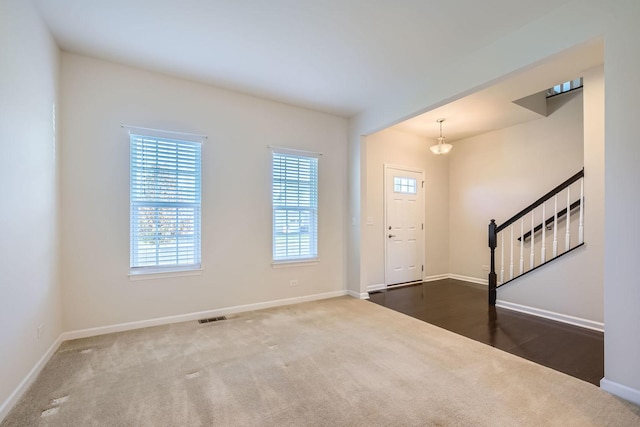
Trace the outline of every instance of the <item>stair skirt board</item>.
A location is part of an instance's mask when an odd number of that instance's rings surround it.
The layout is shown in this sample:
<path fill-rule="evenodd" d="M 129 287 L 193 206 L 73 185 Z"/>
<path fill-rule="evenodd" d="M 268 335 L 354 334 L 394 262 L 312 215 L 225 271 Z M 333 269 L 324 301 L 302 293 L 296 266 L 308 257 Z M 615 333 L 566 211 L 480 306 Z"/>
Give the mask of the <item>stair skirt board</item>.
<path fill-rule="evenodd" d="M 604 323 L 581 318 L 554 312 L 546 310 L 509 302 L 501 300 L 496 300 L 496 307 L 502 308 L 523 313 L 540 317 L 580 327 L 600 332 L 604 332 Z"/>

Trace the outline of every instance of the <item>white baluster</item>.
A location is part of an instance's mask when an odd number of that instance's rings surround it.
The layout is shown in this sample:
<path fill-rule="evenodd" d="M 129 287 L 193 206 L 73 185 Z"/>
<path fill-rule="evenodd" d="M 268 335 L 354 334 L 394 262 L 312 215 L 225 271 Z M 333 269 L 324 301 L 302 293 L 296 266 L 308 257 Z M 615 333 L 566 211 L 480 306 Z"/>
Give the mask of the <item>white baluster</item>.
<path fill-rule="evenodd" d="M 546 201 L 542 206 L 542 226 L 541 231 L 542 235 L 541 248 L 541 264 L 545 262 L 546 260 L 546 205 Z"/>
<path fill-rule="evenodd" d="M 568 251 L 570 248 L 570 187 L 568 187 L 567 190 L 567 198 L 566 219 L 566 225 L 565 246 L 565 251 Z"/>
<path fill-rule="evenodd" d="M 552 250 L 554 259 L 558 254 L 557 251 L 558 245 L 557 234 L 558 206 L 558 198 L 557 193 L 554 197 L 554 211 L 553 232 L 553 246 Z"/>
<path fill-rule="evenodd" d="M 531 226 L 530 245 L 531 249 L 530 250 L 530 269 L 533 269 L 535 264 L 535 255 L 534 251 L 535 239 L 534 240 L 535 225 L 534 221 L 535 215 L 535 210 L 531 210 Z"/>
<path fill-rule="evenodd" d="M 522 217 L 521 220 L 521 224 L 520 253 L 520 274 L 521 276 L 524 272 L 524 217 Z"/>
<path fill-rule="evenodd" d="M 501 232 L 501 244 L 500 242 L 501 250 L 501 263 L 500 280 L 500 284 L 504 283 L 504 232 Z"/>
<path fill-rule="evenodd" d="M 513 242 L 514 238 L 513 229 L 514 225 L 512 224 L 511 223 L 510 230 L 510 271 L 510 279 L 513 279 L 514 273 L 514 244 Z"/>
<path fill-rule="evenodd" d="M 584 178 L 581 178 L 580 183 L 581 183 L 580 192 L 580 202 L 579 221 L 578 240 L 578 244 L 582 244 L 584 241 L 583 211 L 584 193 Z"/>

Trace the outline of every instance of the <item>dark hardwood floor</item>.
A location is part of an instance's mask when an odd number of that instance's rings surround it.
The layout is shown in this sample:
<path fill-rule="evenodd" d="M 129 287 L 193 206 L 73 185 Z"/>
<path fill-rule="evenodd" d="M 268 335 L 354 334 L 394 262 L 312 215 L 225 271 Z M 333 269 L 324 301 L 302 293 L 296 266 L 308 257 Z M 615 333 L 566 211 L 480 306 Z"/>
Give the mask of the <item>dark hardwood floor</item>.
<path fill-rule="evenodd" d="M 495 307 L 488 307 L 486 287 L 450 279 L 437 281 L 379 291 L 370 294 L 370 301 L 500 349 L 599 386 L 600 379 L 604 376 L 604 340 L 603 333 Z"/>

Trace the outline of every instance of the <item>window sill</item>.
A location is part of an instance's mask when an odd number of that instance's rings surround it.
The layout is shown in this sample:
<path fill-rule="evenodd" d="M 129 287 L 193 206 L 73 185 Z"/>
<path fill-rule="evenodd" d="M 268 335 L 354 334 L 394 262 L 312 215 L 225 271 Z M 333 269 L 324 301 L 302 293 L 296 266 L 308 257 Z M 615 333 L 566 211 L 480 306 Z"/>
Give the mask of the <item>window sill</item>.
<path fill-rule="evenodd" d="M 312 259 L 293 260 L 285 261 L 272 261 L 272 268 L 286 268 L 293 267 L 308 266 L 315 265 L 319 263 L 319 259 L 316 258 Z"/>
<path fill-rule="evenodd" d="M 178 277 L 193 276 L 198 276 L 202 274 L 203 268 L 195 268 L 193 269 L 175 270 L 163 271 L 129 272 L 129 278 L 131 281 L 150 280 L 157 279 Z"/>

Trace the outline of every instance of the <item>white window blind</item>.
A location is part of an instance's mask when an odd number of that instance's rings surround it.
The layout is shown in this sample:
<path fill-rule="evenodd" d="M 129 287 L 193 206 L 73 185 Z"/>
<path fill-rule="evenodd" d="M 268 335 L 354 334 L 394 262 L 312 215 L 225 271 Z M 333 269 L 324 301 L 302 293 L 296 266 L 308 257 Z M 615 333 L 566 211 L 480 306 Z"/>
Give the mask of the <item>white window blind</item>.
<path fill-rule="evenodd" d="M 131 273 L 158 272 L 200 268 L 201 254 L 201 143 L 130 133 L 130 263 Z"/>
<path fill-rule="evenodd" d="M 274 150 L 272 154 L 272 191 L 273 213 L 273 258 L 274 262 L 283 261 L 314 260 L 318 257 L 317 246 L 318 228 L 317 224 L 318 198 L 318 158 L 314 156 L 299 155 Z"/>

